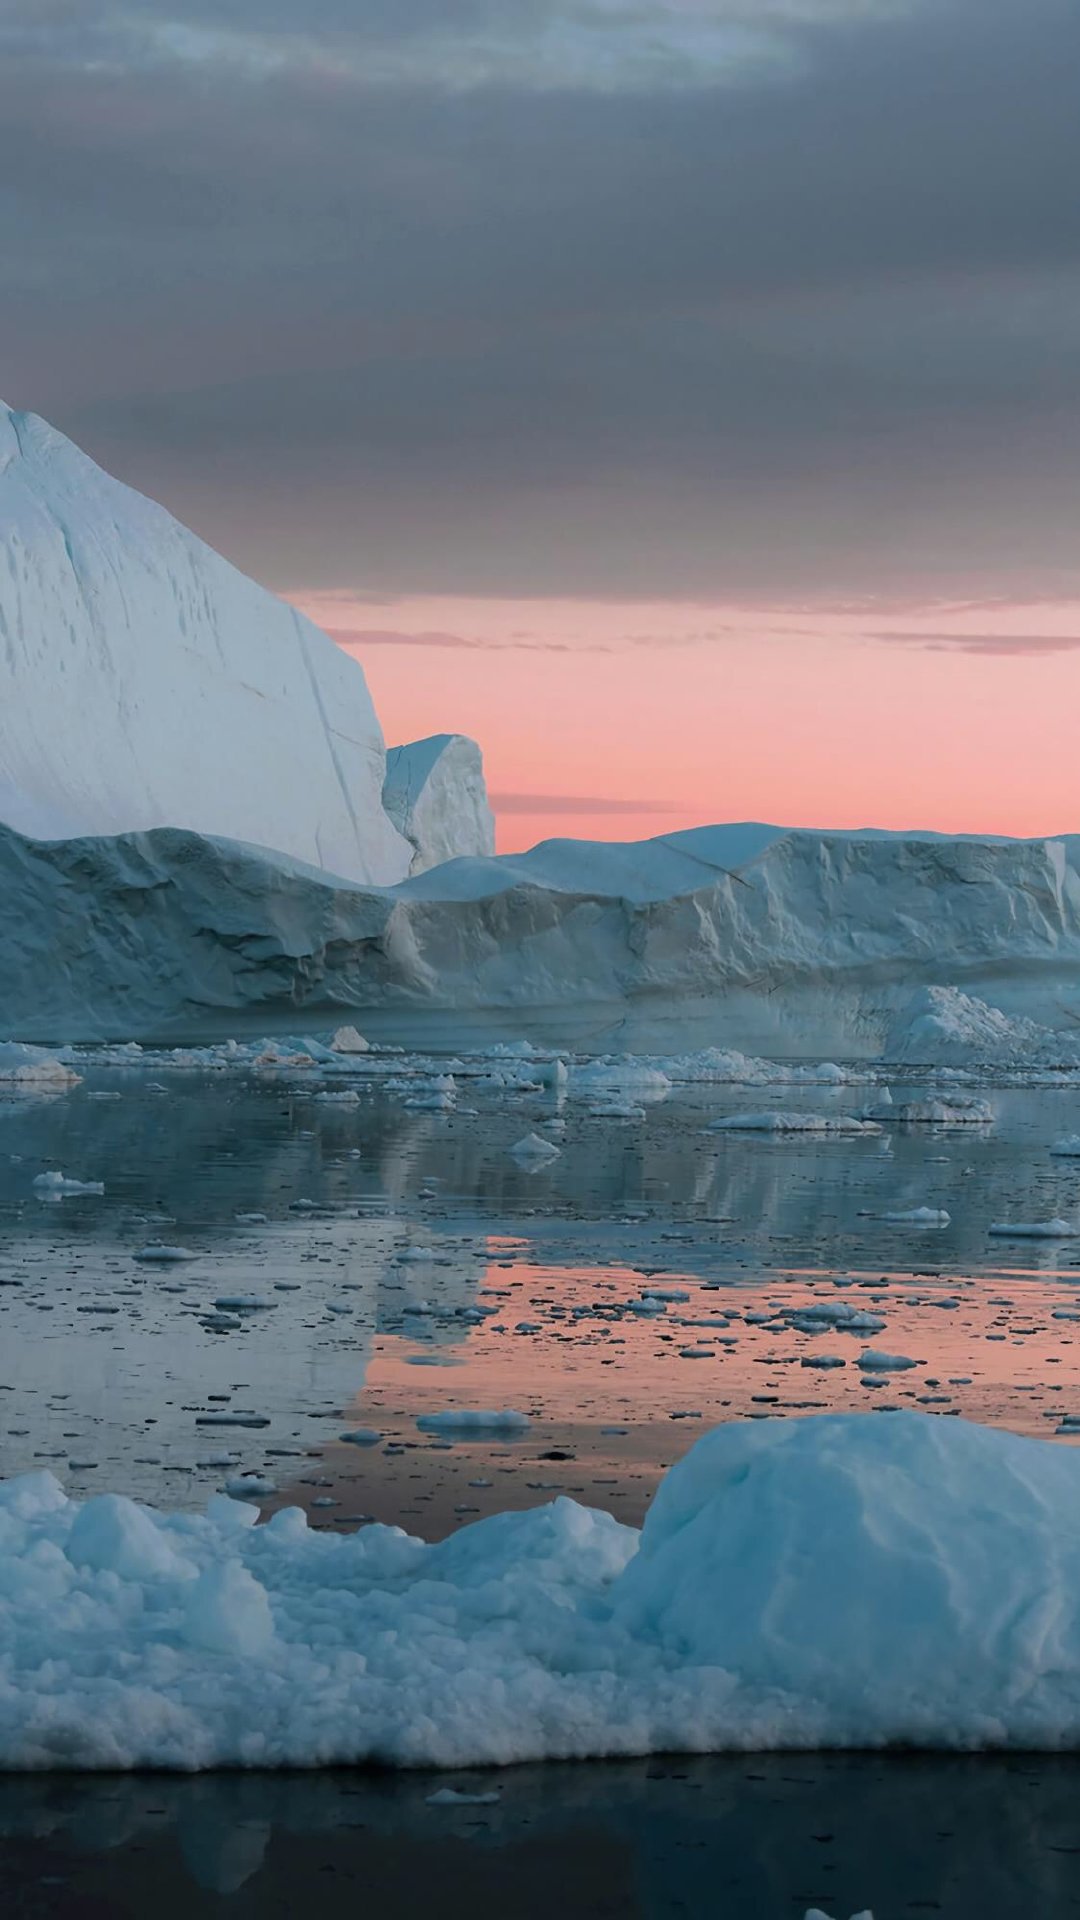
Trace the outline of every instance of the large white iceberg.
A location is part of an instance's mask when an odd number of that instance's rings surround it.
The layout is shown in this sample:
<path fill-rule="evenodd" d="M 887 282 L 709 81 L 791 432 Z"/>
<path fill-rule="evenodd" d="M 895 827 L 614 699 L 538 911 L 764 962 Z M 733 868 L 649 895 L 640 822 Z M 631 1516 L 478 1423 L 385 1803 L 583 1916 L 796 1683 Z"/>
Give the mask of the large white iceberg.
<path fill-rule="evenodd" d="M 4 670 L 0 715 L 0 821 L 32 838 L 50 840 L 164 827 L 182 828 L 275 849 L 356 881 L 386 883 L 407 873 L 412 853 L 383 810 L 384 742 L 361 667 L 305 618 L 237 571 L 160 507 L 105 474 L 73 444 L 37 417 L 0 406 L 0 658 Z"/>
<path fill-rule="evenodd" d="M 1076 1749 L 1080 1744 L 1080 1452 L 953 1420 L 906 1413 L 737 1422 L 708 1433 L 662 1482 L 641 1534 L 570 1500 L 481 1520 L 434 1546 L 379 1525 L 348 1536 L 308 1530 L 301 1510 L 286 1508 L 258 1527 L 255 1509 L 216 1495 L 206 1515 L 156 1513 L 112 1494 L 74 1503 L 45 1471 L 0 1486 L 0 1768 L 258 1767 L 377 1763 L 448 1766 L 666 1751 L 877 1746 Z"/>

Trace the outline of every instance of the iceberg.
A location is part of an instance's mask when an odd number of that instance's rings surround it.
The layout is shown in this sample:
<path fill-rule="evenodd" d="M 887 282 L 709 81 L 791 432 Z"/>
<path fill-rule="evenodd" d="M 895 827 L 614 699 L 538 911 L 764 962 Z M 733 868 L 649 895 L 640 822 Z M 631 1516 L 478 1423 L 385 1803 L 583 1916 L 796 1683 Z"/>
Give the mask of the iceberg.
<path fill-rule="evenodd" d="M 690 1050 L 723 1047 L 811 1062 L 878 1058 L 918 986 L 949 967 L 983 992 L 1031 1009 L 1031 1019 L 1072 1018 L 1080 975 L 1080 882 L 1056 842 L 979 843 L 786 834 L 736 871 L 696 871 L 694 890 L 635 900 L 624 890 L 626 848 L 595 856 L 589 890 L 559 884 L 551 842 L 524 855 L 451 860 L 389 886 L 364 885 L 278 852 L 179 829 L 41 841 L 0 825 L 0 1032 L 25 1043 L 128 1041 L 190 1043 L 354 1029 L 370 1042 L 440 1050 L 520 1041 L 596 1054 L 661 1056 L 635 1066 L 658 1077 Z M 952 1095 L 920 1116 L 910 1104 L 891 1118 L 958 1119 L 961 1102 Z M 1061 1056 L 1077 1045 L 1071 1028 L 1061 1035 Z M 965 1120 L 993 1117 L 972 1104 Z"/>
<path fill-rule="evenodd" d="M 523 854 L 496 857 L 479 747 L 449 732 L 386 750 L 361 667 L 302 616 L 241 574 L 161 508 L 110 477 L 41 419 L 0 406 L 0 643 L 5 671 L 0 746 L 0 1035 L 22 1043 L 193 1042 L 337 1030 L 348 1049 L 386 1043 L 436 1049 L 523 1042 L 592 1054 L 660 1056 L 643 1074 L 768 1085 L 786 1077 L 842 1086 L 855 1060 L 1080 1067 L 1080 879 L 1077 841 L 798 831 L 756 822 L 718 824 L 628 844 L 551 839 Z M 607 1088 L 599 1108 L 637 1115 L 646 1098 Z M 22 1086 L 32 1075 L 0 1064 L 0 1074 Z"/>
<path fill-rule="evenodd" d="M 418 873 L 457 857 L 491 857 L 495 850 L 495 821 L 488 802 L 480 747 L 465 735 L 447 734 L 388 749 L 382 802 L 393 824 L 413 849 L 410 872 Z"/>
<path fill-rule="evenodd" d="M 390 883 L 408 872 L 412 851 L 383 810 L 384 743 L 362 669 L 307 619 L 240 573 L 159 506 L 119 483 L 43 420 L 0 405 L 0 646 L 5 695 L 0 707 L 0 821 L 41 841 L 169 827 L 225 837 L 288 854 L 357 882 Z"/>

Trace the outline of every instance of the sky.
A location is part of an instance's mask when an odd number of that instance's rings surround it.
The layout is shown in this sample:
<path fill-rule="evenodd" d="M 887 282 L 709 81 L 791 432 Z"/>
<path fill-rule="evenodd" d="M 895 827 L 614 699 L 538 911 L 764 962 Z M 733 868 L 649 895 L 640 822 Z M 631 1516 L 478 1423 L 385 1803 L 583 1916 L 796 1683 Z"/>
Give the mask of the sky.
<path fill-rule="evenodd" d="M 158 498 L 240 566 L 317 618 L 362 661 L 391 741 L 454 728 L 481 739 L 505 849 L 557 832 L 623 839 L 720 818 L 1026 832 L 1080 829 L 1072 770 L 1080 679 L 1080 7 L 1068 0 L 3 0 L 0 4 L 0 393 L 47 416 L 120 477 Z"/>

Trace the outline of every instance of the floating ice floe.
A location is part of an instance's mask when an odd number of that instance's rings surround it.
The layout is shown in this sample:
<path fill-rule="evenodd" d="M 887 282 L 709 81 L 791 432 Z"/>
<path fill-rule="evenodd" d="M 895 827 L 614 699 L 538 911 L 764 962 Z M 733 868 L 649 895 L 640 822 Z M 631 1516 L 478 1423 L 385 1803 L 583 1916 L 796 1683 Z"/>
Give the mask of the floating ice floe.
<path fill-rule="evenodd" d="M 921 1099 L 893 1102 L 887 1110 L 882 1109 L 880 1117 L 892 1120 L 902 1125 L 929 1125 L 943 1127 L 974 1126 L 989 1126 L 995 1120 L 995 1111 L 991 1102 L 972 1096 L 935 1094 Z"/>
<path fill-rule="evenodd" d="M 1060 1239 L 1076 1237 L 1080 1232 L 1080 1228 L 1058 1217 L 1045 1222 L 1023 1223 L 1018 1222 L 1012 1223 L 1002 1222 L 991 1224 L 988 1230 L 990 1236 L 1033 1239 Z"/>
<path fill-rule="evenodd" d="M 536 1133 L 532 1132 L 514 1144 L 508 1151 L 510 1156 L 525 1170 L 538 1170 L 560 1156 L 561 1150 L 550 1141 Z"/>
<path fill-rule="evenodd" d="M 898 1372 L 912 1369 L 923 1363 L 907 1356 L 891 1354 L 877 1350 L 868 1349 L 859 1355 L 857 1364 L 862 1372 Z"/>
<path fill-rule="evenodd" d="M 641 1533 L 569 1499 L 472 1523 L 435 1546 L 377 1524 L 351 1534 L 308 1530 L 303 1512 L 288 1508 L 256 1527 L 254 1506 L 215 1495 L 205 1514 L 160 1514 L 116 1496 L 70 1501 L 52 1475 L 40 1471 L 0 1485 L 4 1577 L 0 1591 L 0 1767 L 14 1769 L 277 1767 L 363 1764 L 446 1767 L 680 1751 L 863 1747 L 1078 1750 L 1080 1738 L 1080 1448 L 908 1412 L 734 1422 L 705 1435 L 661 1482 Z"/>
<path fill-rule="evenodd" d="M 71 1066 L 40 1047 L 13 1042 L 0 1042 L 0 1085 L 17 1089 L 44 1091 L 64 1091 L 81 1083 L 81 1077 Z"/>
<path fill-rule="evenodd" d="M 403 1103 L 406 1109 L 419 1111 L 452 1111 L 456 1104 L 458 1092 L 456 1081 L 452 1075 L 440 1075 L 426 1081 L 412 1082 L 413 1089 Z"/>
<path fill-rule="evenodd" d="M 815 1065 L 752 1057 L 735 1050 L 713 1047 L 697 1052 L 657 1058 L 654 1064 L 673 1082 L 754 1085 L 857 1085 L 874 1083 L 877 1076 L 873 1069 L 839 1065 L 828 1060 Z"/>
<path fill-rule="evenodd" d="M 515 1409 L 449 1409 L 417 1417 L 417 1425 L 421 1430 L 440 1433 L 501 1432 L 525 1432 L 531 1424 L 529 1416 Z"/>
<path fill-rule="evenodd" d="M 923 1227 L 947 1227 L 952 1220 L 948 1210 L 922 1206 L 910 1209 L 880 1212 L 876 1217 L 881 1221 L 896 1224 L 905 1224 Z"/>
<path fill-rule="evenodd" d="M 1062 1157 L 1080 1157 L 1080 1135 L 1062 1137 L 1051 1146 L 1050 1151 L 1053 1156 Z"/>
<path fill-rule="evenodd" d="M 60 1171 L 45 1171 L 35 1177 L 32 1184 L 36 1192 L 48 1198 L 60 1198 L 79 1195 L 103 1195 L 105 1190 L 103 1182 L 85 1182 L 66 1176 Z"/>
<path fill-rule="evenodd" d="M 224 1491 L 231 1499 L 259 1499 L 271 1496 L 276 1492 L 276 1485 L 267 1477 L 251 1472 L 230 1477 L 224 1484 Z"/>
<path fill-rule="evenodd" d="M 843 1301 L 813 1301 L 781 1309 L 779 1314 L 796 1330 L 807 1332 L 822 1332 L 830 1329 L 853 1333 L 878 1332 L 887 1324 L 882 1316 L 870 1309 L 860 1308 Z"/>
<path fill-rule="evenodd" d="M 711 1122 L 708 1131 L 739 1131 L 789 1133 L 798 1132 L 846 1135 L 878 1134 L 880 1126 L 874 1120 L 839 1114 L 833 1115 L 796 1111 L 765 1111 L 743 1114 L 726 1115 Z"/>
<path fill-rule="evenodd" d="M 631 1055 L 621 1059 L 596 1061 L 574 1067 L 569 1076 L 569 1091 L 572 1097 L 596 1097 L 629 1103 L 637 1106 L 664 1101 L 671 1093 L 671 1081 L 660 1066 L 644 1062 Z"/>
<path fill-rule="evenodd" d="M 166 1265 L 194 1261 L 199 1257 L 197 1253 L 182 1246 L 158 1242 L 152 1242 L 133 1252 L 132 1258 L 140 1263 Z"/>

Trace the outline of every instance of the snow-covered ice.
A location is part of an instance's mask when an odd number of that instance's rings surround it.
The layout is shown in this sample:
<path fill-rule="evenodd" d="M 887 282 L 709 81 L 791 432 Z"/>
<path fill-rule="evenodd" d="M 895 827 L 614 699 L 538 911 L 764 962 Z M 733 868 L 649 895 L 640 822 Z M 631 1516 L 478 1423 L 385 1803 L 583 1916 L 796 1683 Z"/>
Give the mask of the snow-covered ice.
<path fill-rule="evenodd" d="M 1073 1749 L 1080 1743 L 1080 1452 L 986 1428 L 907 1413 L 731 1423 L 706 1434 L 663 1480 L 641 1534 L 569 1499 L 476 1522 L 435 1547 L 380 1525 L 347 1536 L 311 1533 L 300 1510 L 288 1507 L 257 1528 L 242 1503 L 214 1500 L 204 1515 L 156 1513 L 113 1495 L 71 1501 L 44 1470 L 0 1486 L 4 1576 L 0 1589 L 0 1764 L 8 1768 L 263 1767 L 361 1762 L 454 1767 L 546 1757 L 817 1746 Z"/>

